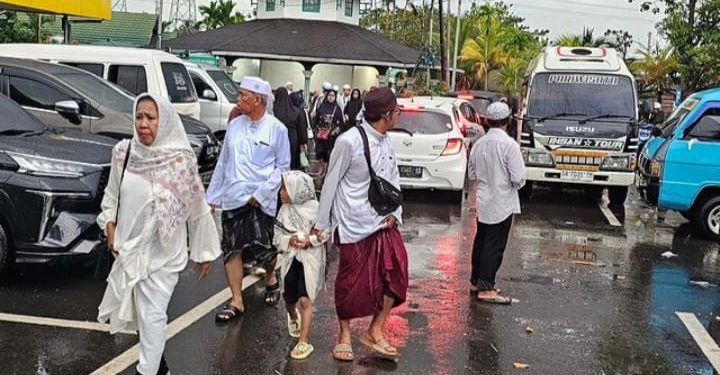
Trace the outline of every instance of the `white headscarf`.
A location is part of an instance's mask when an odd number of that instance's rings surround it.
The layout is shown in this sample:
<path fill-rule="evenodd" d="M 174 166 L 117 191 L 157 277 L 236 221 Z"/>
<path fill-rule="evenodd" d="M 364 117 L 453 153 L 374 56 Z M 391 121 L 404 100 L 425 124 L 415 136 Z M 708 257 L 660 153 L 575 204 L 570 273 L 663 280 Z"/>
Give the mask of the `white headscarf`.
<path fill-rule="evenodd" d="M 190 145 L 181 120 L 167 99 L 149 94 L 141 94 L 136 99 L 134 105 L 134 118 L 140 101 L 148 98 L 155 102 L 158 108 L 159 124 L 153 145 L 147 146 L 141 142 L 134 125 L 134 136 L 132 140 L 121 142 L 114 156 L 114 161 L 122 169 L 128 145 L 132 144 L 127 170 L 151 182 L 154 205 L 153 215 L 155 216 L 162 244 L 168 243 L 176 228 L 188 220 L 193 202 L 204 201 L 204 188 L 198 173 L 196 157 Z"/>
<path fill-rule="evenodd" d="M 319 205 L 315 193 L 314 179 L 305 173 L 298 171 L 289 171 L 282 174 L 284 185 L 288 193 L 291 200 L 291 204 L 286 204 L 281 207 L 281 212 L 278 213 L 278 220 L 285 229 L 294 232 L 299 232 L 307 234 L 315 223 Z"/>

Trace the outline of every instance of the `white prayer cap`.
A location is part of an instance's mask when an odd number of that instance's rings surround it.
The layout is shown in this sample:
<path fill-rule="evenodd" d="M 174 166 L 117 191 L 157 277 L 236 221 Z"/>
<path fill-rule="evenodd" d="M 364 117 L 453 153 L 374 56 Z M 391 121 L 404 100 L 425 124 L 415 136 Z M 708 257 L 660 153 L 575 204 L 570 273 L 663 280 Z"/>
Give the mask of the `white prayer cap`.
<path fill-rule="evenodd" d="M 344 85 L 343 86 L 344 91 L 346 89 L 351 89 L 351 86 L 349 84 L 346 84 Z"/>
<path fill-rule="evenodd" d="M 269 83 L 262 79 L 258 77 L 250 76 L 246 76 L 241 80 L 240 88 L 257 94 L 264 95 L 270 97 L 272 93 Z"/>
<path fill-rule="evenodd" d="M 333 91 L 337 92 L 338 90 L 339 92 L 339 89 L 337 85 L 336 85 L 332 87 Z"/>
<path fill-rule="evenodd" d="M 500 102 L 496 102 L 491 104 L 487 108 L 487 118 L 490 120 L 502 120 L 506 119 L 510 116 L 511 112 L 509 107 L 506 103 Z"/>
<path fill-rule="evenodd" d="M 290 81 L 289 80 L 286 84 L 286 86 L 291 86 L 294 84 Z"/>
<path fill-rule="evenodd" d="M 322 86 L 323 90 L 328 91 L 332 90 L 333 88 L 332 84 L 328 82 L 324 82 Z"/>

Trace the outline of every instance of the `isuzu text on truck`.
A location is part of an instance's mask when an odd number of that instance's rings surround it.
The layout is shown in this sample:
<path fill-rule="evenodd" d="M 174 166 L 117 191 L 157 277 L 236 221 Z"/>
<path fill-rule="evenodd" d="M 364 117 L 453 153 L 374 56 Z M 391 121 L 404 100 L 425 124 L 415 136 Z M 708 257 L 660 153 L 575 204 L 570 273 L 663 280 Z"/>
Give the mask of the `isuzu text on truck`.
<path fill-rule="evenodd" d="M 522 129 L 520 142 L 528 173 L 528 184 L 525 193 L 531 192 L 533 183 L 556 183 L 585 185 L 590 188 L 608 188 L 611 203 L 620 204 L 624 203 L 629 186 L 633 184 L 637 147 L 637 96 L 633 76 L 615 50 L 607 48 L 547 47 L 531 64 L 528 70 L 527 85 L 522 112 Z"/>

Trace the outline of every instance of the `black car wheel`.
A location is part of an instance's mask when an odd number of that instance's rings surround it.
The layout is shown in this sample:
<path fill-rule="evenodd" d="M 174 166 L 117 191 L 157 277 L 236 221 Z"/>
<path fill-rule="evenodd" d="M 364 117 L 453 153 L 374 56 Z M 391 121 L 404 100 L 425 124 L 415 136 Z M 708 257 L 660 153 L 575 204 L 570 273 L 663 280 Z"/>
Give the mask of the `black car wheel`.
<path fill-rule="evenodd" d="M 612 186 L 608 188 L 610 205 L 617 206 L 623 206 L 627 198 L 628 192 L 628 186 Z"/>
<path fill-rule="evenodd" d="M 705 201 L 697 212 L 694 222 L 700 231 L 702 235 L 712 240 L 720 240 L 720 196 L 716 196 L 708 199 Z"/>

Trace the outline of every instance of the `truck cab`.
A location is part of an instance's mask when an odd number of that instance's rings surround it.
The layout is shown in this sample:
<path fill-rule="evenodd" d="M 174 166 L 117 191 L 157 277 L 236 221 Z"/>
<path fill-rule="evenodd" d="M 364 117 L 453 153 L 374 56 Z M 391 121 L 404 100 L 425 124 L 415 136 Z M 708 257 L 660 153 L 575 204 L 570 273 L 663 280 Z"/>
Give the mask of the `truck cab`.
<path fill-rule="evenodd" d="M 531 189 L 533 183 L 578 185 L 593 188 L 608 188 L 611 203 L 622 205 L 626 198 L 629 186 L 633 185 L 637 146 L 637 97 L 633 75 L 615 50 L 607 48 L 561 47 L 546 47 L 530 65 L 526 77 L 526 91 L 521 110 L 522 120 L 520 142 L 528 173 L 526 192 Z"/>
<path fill-rule="evenodd" d="M 694 94 L 687 98 L 659 128 L 655 129 L 639 157 L 636 184 L 643 198 L 649 203 L 663 209 L 676 211 L 695 224 L 702 234 L 711 239 L 720 240 L 720 87 Z"/>

